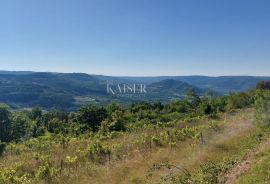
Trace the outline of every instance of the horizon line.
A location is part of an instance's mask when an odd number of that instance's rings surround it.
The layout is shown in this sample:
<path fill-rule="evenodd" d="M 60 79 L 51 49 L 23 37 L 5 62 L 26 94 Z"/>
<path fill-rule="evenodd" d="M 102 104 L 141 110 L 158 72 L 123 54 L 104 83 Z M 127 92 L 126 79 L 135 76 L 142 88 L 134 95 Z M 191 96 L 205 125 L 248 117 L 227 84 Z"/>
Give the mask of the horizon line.
<path fill-rule="evenodd" d="M 39 73 L 43 73 L 68 74 L 86 74 L 92 76 L 96 76 L 115 77 L 126 77 L 139 78 L 143 77 L 147 78 L 156 77 L 270 77 L 270 75 L 252 75 L 248 74 L 244 75 L 216 75 L 198 74 L 186 74 L 180 75 L 182 74 L 176 75 L 118 75 L 102 74 L 98 74 L 83 72 L 75 72 L 77 71 L 71 72 L 65 72 L 47 71 L 43 71 L 25 70 L 0 70 L 0 72 L 20 72 Z"/>

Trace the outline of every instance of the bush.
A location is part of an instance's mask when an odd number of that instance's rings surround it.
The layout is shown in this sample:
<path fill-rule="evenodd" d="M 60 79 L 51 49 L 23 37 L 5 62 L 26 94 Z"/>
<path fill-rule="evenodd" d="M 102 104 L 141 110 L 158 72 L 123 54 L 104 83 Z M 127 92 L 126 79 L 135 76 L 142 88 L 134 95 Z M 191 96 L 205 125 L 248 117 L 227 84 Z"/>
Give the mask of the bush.
<path fill-rule="evenodd" d="M 156 136 L 153 136 L 151 140 L 154 144 L 156 146 L 161 147 L 162 145 L 160 138 Z"/>
<path fill-rule="evenodd" d="M 7 142 L 11 140 L 10 132 L 11 130 L 11 113 L 8 106 L 4 105 L 0 105 L 0 131 L 1 129 L 0 134 L 0 141 Z"/>
<path fill-rule="evenodd" d="M 256 89 L 259 90 L 270 90 L 270 81 L 262 81 L 258 83 L 257 84 Z"/>
<path fill-rule="evenodd" d="M 31 174 L 25 173 L 20 172 L 20 166 L 14 166 L 16 167 L 11 167 L 0 170 L 0 183 L 3 184 L 30 184 L 32 180 Z"/>
<path fill-rule="evenodd" d="M 0 140 L 0 158 L 2 156 L 5 150 L 6 144 L 1 142 Z"/>
<path fill-rule="evenodd" d="M 89 159 L 90 159 L 95 162 L 101 163 L 105 162 L 107 157 L 110 156 L 111 152 L 110 148 L 107 146 L 102 145 L 99 140 L 94 142 L 89 145 L 87 152 L 88 150 Z"/>
<path fill-rule="evenodd" d="M 226 108 L 227 111 L 234 111 L 232 110 L 248 107 L 253 103 L 253 99 L 251 95 L 247 93 L 232 93 L 228 96 L 228 100 Z"/>
<path fill-rule="evenodd" d="M 211 162 L 207 162 L 209 163 L 206 163 L 200 166 L 200 170 L 199 174 L 200 178 L 199 181 L 204 184 L 218 184 L 218 178 L 220 171 L 219 167 L 215 164 Z"/>
<path fill-rule="evenodd" d="M 270 125 L 270 92 L 268 92 L 258 91 L 256 96 L 255 107 L 256 108 L 256 112 L 255 116 L 257 121 L 264 124 Z"/>
<path fill-rule="evenodd" d="M 50 181 L 58 175 L 60 171 L 60 169 L 57 169 L 51 166 L 50 167 L 49 158 L 48 156 L 42 156 L 41 161 L 42 161 L 42 165 L 39 168 L 36 174 L 37 178 L 43 179 L 49 181 Z"/>

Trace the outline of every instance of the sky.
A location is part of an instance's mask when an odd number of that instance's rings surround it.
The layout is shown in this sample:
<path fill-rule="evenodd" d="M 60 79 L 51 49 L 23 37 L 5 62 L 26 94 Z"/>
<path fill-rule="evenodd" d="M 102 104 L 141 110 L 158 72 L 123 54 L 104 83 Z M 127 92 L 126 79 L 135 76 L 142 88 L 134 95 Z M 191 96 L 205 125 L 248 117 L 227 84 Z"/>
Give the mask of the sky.
<path fill-rule="evenodd" d="M 270 76 L 270 0 L 264 0 L 0 0 L 0 70 L 25 71 L 73 72 L 119 76 L 201 75 L 215 76 L 226 75 L 247 75 Z"/>

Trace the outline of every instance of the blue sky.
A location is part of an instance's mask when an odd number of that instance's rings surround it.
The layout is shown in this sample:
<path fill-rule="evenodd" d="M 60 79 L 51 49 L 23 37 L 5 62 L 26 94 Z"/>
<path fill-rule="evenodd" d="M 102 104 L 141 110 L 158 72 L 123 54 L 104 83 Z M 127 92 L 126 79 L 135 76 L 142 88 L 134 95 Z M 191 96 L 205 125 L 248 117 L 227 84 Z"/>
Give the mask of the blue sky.
<path fill-rule="evenodd" d="M 264 0 L 123 0 L 0 0 L 0 70 L 21 70 L 67 72 L 83 72 L 92 74 L 142 76 L 171 75 L 265 75 L 270 76 L 270 0 Z"/>

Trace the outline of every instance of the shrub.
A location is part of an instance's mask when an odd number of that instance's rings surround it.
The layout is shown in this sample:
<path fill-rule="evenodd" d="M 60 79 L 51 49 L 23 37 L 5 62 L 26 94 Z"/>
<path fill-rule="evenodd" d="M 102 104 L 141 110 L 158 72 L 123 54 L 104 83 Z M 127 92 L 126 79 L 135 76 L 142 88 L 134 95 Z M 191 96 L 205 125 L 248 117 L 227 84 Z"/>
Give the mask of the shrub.
<path fill-rule="evenodd" d="M 88 154 L 90 159 L 95 162 L 101 163 L 105 162 L 107 157 L 110 156 L 111 152 L 110 148 L 107 146 L 102 145 L 100 141 L 96 141 L 92 143 L 91 143 L 88 148 Z"/>
<path fill-rule="evenodd" d="M 199 179 L 200 183 L 207 184 L 218 184 L 218 178 L 220 171 L 219 167 L 215 164 L 211 162 L 207 162 L 209 163 L 206 163 L 200 166 Z"/>
<path fill-rule="evenodd" d="M 259 91 L 256 96 L 255 104 L 256 110 L 256 112 L 255 117 L 258 122 L 270 125 L 270 93 L 268 92 L 261 92 Z"/>
<path fill-rule="evenodd" d="M 261 90 L 270 90 L 270 81 L 262 81 L 258 83 L 257 84 L 256 89 Z"/>
<path fill-rule="evenodd" d="M 6 144 L 1 142 L 0 140 L 0 157 L 1 157 L 5 150 Z"/>
<path fill-rule="evenodd" d="M 43 179 L 49 181 L 50 181 L 58 175 L 60 171 L 60 169 L 57 169 L 51 166 L 50 167 L 49 158 L 48 156 L 42 156 L 41 158 L 42 164 L 39 168 L 36 174 L 37 178 Z"/>
<path fill-rule="evenodd" d="M 153 136 L 152 139 L 151 139 L 155 146 L 161 147 L 162 145 L 160 138 L 156 136 Z"/>
<path fill-rule="evenodd" d="M 0 105 L 0 131 L 1 129 L 0 134 L 0 141 L 7 142 L 11 140 L 10 132 L 11 130 L 11 113 L 8 106 L 4 105 Z"/>
<path fill-rule="evenodd" d="M 0 170 L 0 183 L 3 184 L 30 184 L 32 180 L 31 174 L 25 173 L 20 172 L 20 166 L 14 166 L 16 167 L 11 167 Z"/>

